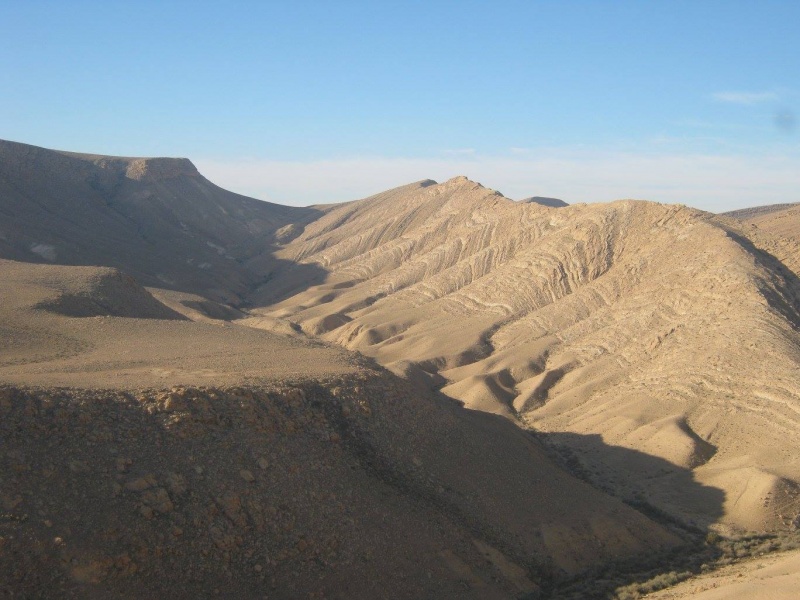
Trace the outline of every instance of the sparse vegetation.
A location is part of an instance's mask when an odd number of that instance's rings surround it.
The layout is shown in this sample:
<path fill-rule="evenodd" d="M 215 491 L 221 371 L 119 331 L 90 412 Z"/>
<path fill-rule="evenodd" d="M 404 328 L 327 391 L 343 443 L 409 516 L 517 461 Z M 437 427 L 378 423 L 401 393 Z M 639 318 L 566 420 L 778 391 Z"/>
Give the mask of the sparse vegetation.
<path fill-rule="evenodd" d="M 714 571 L 728 565 L 769 554 L 800 549 L 800 531 L 789 531 L 777 533 L 745 535 L 733 537 L 725 537 L 711 531 L 704 536 L 693 535 L 685 547 L 676 551 L 649 556 L 639 561 L 618 562 L 610 567 L 552 587 L 547 592 L 546 597 L 551 600 L 635 600 L 656 591 L 668 588 L 697 575 Z"/>
<path fill-rule="evenodd" d="M 620 588 L 616 591 L 614 596 L 615 600 L 636 600 L 643 595 L 663 589 L 667 588 L 687 579 L 694 574 L 690 571 L 681 571 L 683 572 L 670 571 L 670 572 L 659 575 L 647 581 Z"/>

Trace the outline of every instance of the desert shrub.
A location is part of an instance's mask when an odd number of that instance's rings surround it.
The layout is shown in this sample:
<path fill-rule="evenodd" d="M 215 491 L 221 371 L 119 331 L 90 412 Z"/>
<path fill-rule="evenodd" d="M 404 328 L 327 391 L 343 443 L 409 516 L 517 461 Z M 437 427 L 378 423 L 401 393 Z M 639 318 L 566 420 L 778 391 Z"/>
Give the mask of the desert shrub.
<path fill-rule="evenodd" d="M 617 589 L 613 597 L 616 600 L 635 600 L 644 595 L 673 586 L 689 578 L 694 574 L 690 571 L 671 571 L 669 572 L 660 574 L 644 582 L 636 583 Z"/>

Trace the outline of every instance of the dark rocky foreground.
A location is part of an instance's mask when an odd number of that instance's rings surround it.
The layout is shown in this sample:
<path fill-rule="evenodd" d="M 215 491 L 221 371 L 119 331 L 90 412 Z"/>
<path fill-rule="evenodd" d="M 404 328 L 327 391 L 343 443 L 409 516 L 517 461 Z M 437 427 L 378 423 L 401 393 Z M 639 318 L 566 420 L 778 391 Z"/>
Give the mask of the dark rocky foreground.
<path fill-rule="evenodd" d="M 468 411 L 443 399 L 419 398 L 403 383 L 363 375 L 318 382 L 296 381 L 255 388 L 174 388 L 163 392 L 0 388 L 0 508 L 0 590 L 14 597 L 151 597 L 398 598 L 509 598 L 538 595 L 539 587 L 618 557 L 678 542 L 649 520 L 537 459 L 540 448 L 505 419 Z M 499 467 L 498 452 L 507 457 L 505 467 Z M 497 441 L 495 447 L 485 448 L 487 436 Z"/>

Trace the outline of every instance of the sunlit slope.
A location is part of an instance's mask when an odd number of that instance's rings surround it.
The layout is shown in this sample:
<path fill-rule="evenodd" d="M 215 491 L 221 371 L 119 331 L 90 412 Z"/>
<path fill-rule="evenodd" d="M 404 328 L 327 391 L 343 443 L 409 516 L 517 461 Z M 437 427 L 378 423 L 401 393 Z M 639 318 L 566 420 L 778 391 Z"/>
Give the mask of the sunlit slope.
<path fill-rule="evenodd" d="M 278 254 L 287 260 L 317 265 L 329 273 L 326 281 L 260 311 L 299 323 L 307 332 L 360 351 L 416 381 L 438 386 L 470 407 L 515 418 L 551 434 L 551 441 L 573 453 L 591 479 L 621 495 L 700 524 L 718 520 L 703 499 L 678 483 L 685 468 L 693 469 L 698 481 L 726 492 L 722 520 L 750 530 L 786 526 L 798 515 L 796 481 L 800 481 L 798 289 L 797 278 L 774 257 L 758 250 L 738 225 L 689 208 L 637 201 L 551 208 L 514 202 L 463 177 L 439 185 L 413 184 L 365 200 L 331 208 Z M 597 452 L 598 441 L 669 461 L 676 470 L 626 464 L 628 453 Z"/>
<path fill-rule="evenodd" d="M 794 600 L 797 596 L 797 591 L 800 584 L 800 552 L 794 551 L 750 559 L 694 578 L 667 589 L 647 596 L 653 600 L 750 600 L 755 598 L 774 600 Z"/>

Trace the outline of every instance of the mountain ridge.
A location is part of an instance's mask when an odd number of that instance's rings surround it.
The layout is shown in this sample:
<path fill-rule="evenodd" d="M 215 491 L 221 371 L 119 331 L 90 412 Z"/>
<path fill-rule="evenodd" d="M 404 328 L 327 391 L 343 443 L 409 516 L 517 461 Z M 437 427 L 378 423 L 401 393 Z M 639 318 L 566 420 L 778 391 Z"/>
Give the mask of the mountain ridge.
<path fill-rule="evenodd" d="M 236 303 L 273 268 L 271 250 L 274 245 L 297 234 L 306 222 L 319 214 L 318 210 L 281 206 L 241 196 L 219 188 L 201 176 L 187 159 L 142 159 L 66 153 L 8 142 L 0 142 L 0 192 L 7 217 L 5 224 L 0 223 L 0 246 L 3 256 L 10 259 L 67 264 L 106 265 L 121 268 L 145 284 L 199 293 L 212 299 Z M 250 261 L 259 263 L 251 269 Z"/>
<path fill-rule="evenodd" d="M 315 593 L 311 580 L 345 597 L 375 597 L 374 583 L 403 597 L 403 589 L 440 597 L 463 597 L 463 580 L 475 598 L 535 595 L 567 578 L 648 552 L 675 549 L 711 531 L 725 533 L 793 531 L 800 523 L 800 394 L 800 298 L 791 210 L 772 211 L 766 226 L 676 205 L 631 200 L 552 207 L 514 201 L 461 175 L 439 184 L 427 179 L 347 203 L 304 208 L 282 207 L 230 193 L 206 181 L 186 159 L 146 159 L 77 155 L 0 142 L 0 361 L 0 422 L 15 445 L 0 466 L 21 492 L 0 497 L 4 507 L 18 517 L 36 510 L 37 487 L 59 497 L 44 473 L 75 473 L 104 521 L 122 513 L 121 525 L 157 547 L 164 522 L 183 531 L 171 540 L 197 561 L 198 581 L 182 558 L 172 558 L 173 580 L 126 537 L 109 544 L 100 529 L 81 530 L 65 503 L 48 513 L 76 550 L 53 548 L 51 527 L 39 521 L 16 525 L 12 554 L 2 554 L 17 591 L 123 591 L 132 560 L 162 593 L 174 594 L 234 574 L 241 593 L 255 594 L 268 574 L 282 594 Z M 42 431 L 62 431 L 58 439 L 80 454 L 80 440 L 93 439 L 104 461 L 132 425 L 179 456 L 202 451 L 213 474 L 206 483 L 189 460 L 169 465 L 132 442 L 133 475 L 116 474 L 120 491 L 104 496 L 116 464 L 63 463 Z M 324 472 L 348 482 L 360 512 L 315 522 L 311 507 L 320 500 L 300 494 L 281 506 L 262 483 L 259 464 L 275 464 L 280 485 L 295 491 L 300 472 L 318 495 L 327 480 L 297 463 L 304 446 Z M 403 541 L 376 562 L 364 541 L 380 536 L 381 512 Z M 326 530 L 324 549 L 291 532 L 287 510 Z M 54 566 L 57 577 L 25 587 L 25 572 Z M 275 532 L 254 572 L 259 526 Z M 437 575 L 430 582 L 408 556 L 423 556 Z M 49 548 L 39 564 L 24 540 Z M 407 537 L 403 527 L 445 533 Z M 154 594 L 137 575 L 135 596 Z M 274 433 L 275 455 L 264 445 L 264 431 Z M 233 445 L 234 430 L 248 439 L 246 448 Z M 357 580 L 350 587 L 327 564 Z M 262 494 L 276 511 L 252 504 Z M 323 563 L 301 558 L 310 546 Z M 328 546 L 349 539 L 354 552 Z M 79 425 L 61 430 L 65 414 Z M 192 481 L 190 497 L 176 481 Z M 339 491 L 331 506 L 347 506 Z M 201 524 L 187 535 L 187 518 Z"/>
<path fill-rule="evenodd" d="M 339 210 L 333 209 L 278 253 L 290 264 L 313 262 L 329 272 L 327 281 L 255 312 L 296 322 L 310 334 L 362 352 L 399 373 L 411 374 L 472 407 L 520 419 L 560 440 L 585 442 L 566 434 L 603 434 L 604 440 L 657 455 L 722 486 L 731 498 L 742 498 L 738 509 L 731 500 L 727 525 L 746 529 L 779 528 L 790 525 L 799 506 L 794 490 L 799 473 L 783 465 L 776 473 L 769 441 L 746 416 L 726 418 L 702 408 L 701 396 L 677 383 L 691 377 L 714 384 L 720 407 L 727 402 L 748 414 L 774 414 L 770 397 L 791 407 L 798 391 L 792 377 L 798 363 L 798 280 L 777 258 L 760 250 L 741 227 L 694 209 L 632 200 L 552 209 L 510 202 L 486 189 L 460 179 L 424 189 L 402 187 Z M 643 494 L 661 510 L 705 521 L 692 498 L 677 498 L 667 478 L 645 491 L 635 482 L 647 473 L 624 477 L 624 466 L 593 457 L 591 447 L 570 447 L 604 478 L 624 480 L 617 493 L 629 498 Z M 713 465 L 735 460 L 739 427 L 744 427 L 751 450 L 750 464 L 721 475 Z M 754 330 L 769 353 L 756 359 L 743 350 Z M 719 382 L 719 354 L 736 358 L 728 367 L 737 384 Z M 613 389 L 630 398 L 615 409 L 604 399 Z M 775 497 L 790 492 L 792 511 L 776 508 Z M 582 416 L 592 395 L 599 411 L 594 420 Z M 639 409 L 633 402 L 641 385 L 651 390 Z M 754 363 L 764 373 L 748 381 Z M 651 441 L 656 434 L 664 440 L 658 445 Z M 784 414 L 794 422 L 793 408 Z"/>
<path fill-rule="evenodd" d="M 648 551 L 667 552 L 688 542 L 685 533 L 671 530 L 571 475 L 554 461 L 540 441 L 504 418 L 464 409 L 449 398 L 390 373 L 370 359 L 305 335 L 288 320 L 238 311 L 222 302 L 244 303 L 256 291 L 279 298 L 325 281 L 325 266 L 288 259 L 294 240 L 310 240 L 317 250 L 346 243 L 339 228 L 369 211 L 389 217 L 391 205 L 406 194 L 434 190 L 429 199 L 405 198 L 410 215 L 362 234 L 372 243 L 425 229 L 431 216 L 512 202 L 465 179 L 443 184 L 446 191 L 425 181 L 383 195 L 367 210 L 360 203 L 324 209 L 279 209 L 220 190 L 199 176 L 183 173 L 164 179 L 127 177 L 130 163 L 93 156 L 89 162 L 43 150 L 21 171 L 0 160 L 0 210 L 10 217 L 0 224 L 0 468 L 5 483 L 0 502 L 7 517 L 0 554 L 3 586 L 16 594 L 84 597 L 88 595 L 192 597 L 224 584 L 232 594 L 320 595 L 344 598 L 402 597 L 507 598 L 541 594 L 545 588 L 618 560 L 631 561 Z M 190 268 L 190 252 L 212 256 L 204 276 L 162 281 L 156 274 Z M 76 172 L 48 172 L 50 163 L 78 165 Z M 36 223 L 50 209 L 50 221 Z M 139 227 L 133 241 L 123 238 Z"/>

